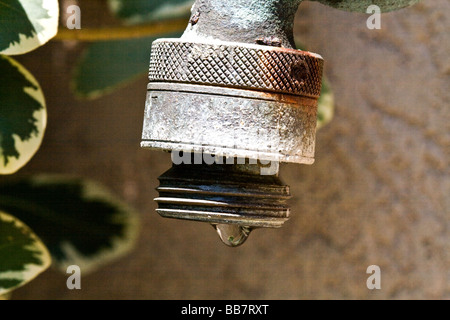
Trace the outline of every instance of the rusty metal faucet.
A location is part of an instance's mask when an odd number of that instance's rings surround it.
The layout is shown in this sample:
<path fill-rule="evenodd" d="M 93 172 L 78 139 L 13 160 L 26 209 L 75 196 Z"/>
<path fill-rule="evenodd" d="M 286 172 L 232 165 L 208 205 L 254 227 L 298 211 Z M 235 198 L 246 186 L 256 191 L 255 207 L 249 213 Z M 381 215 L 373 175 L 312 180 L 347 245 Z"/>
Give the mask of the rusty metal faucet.
<path fill-rule="evenodd" d="M 318 100 L 321 90 L 323 60 L 320 55 L 294 49 L 293 28 L 295 14 L 302 0 L 197 0 L 193 6 L 190 21 L 182 37 L 177 39 L 158 39 L 152 45 L 148 88 L 141 147 L 172 151 L 173 167 L 158 178 L 160 182 L 157 212 L 164 217 L 202 221 L 213 225 L 224 243 L 230 246 L 240 245 L 246 240 L 251 230 L 263 227 L 281 227 L 289 217 L 289 187 L 284 185 L 278 177 L 279 162 L 310 164 L 314 163 L 314 154 Z M 325 4 L 351 11 L 365 10 L 373 1 L 320 0 Z M 377 2 L 386 12 L 418 1 L 403 0 L 399 1 L 385 0 Z"/>

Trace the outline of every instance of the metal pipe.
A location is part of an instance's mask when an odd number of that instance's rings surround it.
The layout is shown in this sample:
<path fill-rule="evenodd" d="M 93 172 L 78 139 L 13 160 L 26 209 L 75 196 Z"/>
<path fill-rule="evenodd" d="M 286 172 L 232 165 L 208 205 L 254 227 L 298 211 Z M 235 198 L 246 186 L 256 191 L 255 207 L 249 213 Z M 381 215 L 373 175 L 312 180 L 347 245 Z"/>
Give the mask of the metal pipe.
<path fill-rule="evenodd" d="M 211 222 L 225 245 L 234 246 L 242 244 L 255 227 L 280 227 L 289 217 L 289 209 L 286 202 L 289 197 L 289 187 L 282 184 L 278 177 L 278 162 L 312 164 L 314 160 L 317 104 L 321 89 L 323 61 L 319 55 L 294 49 L 293 22 L 300 0 L 197 0 L 193 7 L 189 24 L 181 39 L 159 39 L 153 43 L 151 57 L 148 90 L 141 147 L 172 151 L 174 166 L 159 178 L 160 182 L 157 212 L 164 217 Z M 368 1 L 340 0 L 318 0 L 323 3 L 345 10 L 361 11 L 369 5 Z M 381 0 L 376 2 L 384 12 L 417 2 L 417 0 Z M 229 164 L 213 161 L 224 157 L 231 159 L 247 159 L 245 163 Z M 261 164 L 262 160 L 276 162 L 275 170 L 268 173 Z M 200 154 L 200 161 L 191 161 Z"/>
<path fill-rule="evenodd" d="M 221 0 L 197 0 L 193 6 L 191 19 L 182 39 L 199 41 L 206 40 L 218 40 L 230 42 L 250 43 L 254 44 L 259 38 L 261 42 L 265 39 L 276 38 L 280 45 L 286 48 L 295 48 L 293 36 L 293 28 L 295 15 L 302 0 L 229 0 L 225 1 Z"/>

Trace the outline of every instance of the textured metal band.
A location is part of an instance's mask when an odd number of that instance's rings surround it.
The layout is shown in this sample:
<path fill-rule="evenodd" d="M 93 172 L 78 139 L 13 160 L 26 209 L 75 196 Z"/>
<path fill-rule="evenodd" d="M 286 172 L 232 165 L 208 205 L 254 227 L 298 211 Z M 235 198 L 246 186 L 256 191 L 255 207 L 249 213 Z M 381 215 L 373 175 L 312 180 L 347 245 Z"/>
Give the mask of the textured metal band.
<path fill-rule="evenodd" d="M 318 98 L 321 90 L 321 81 L 323 65 L 323 59 L 318 55 L 312 53 L 290 49 L 240 43 L 229 43 L 225 42 L 205 43 L 188 42 L 181 39 L 159 39 L 153 43 L 150 63 L 149 78 L 150 82 L 173 82 L 233 87 L 238 88 L 268 91 L 306 96 Z"/>

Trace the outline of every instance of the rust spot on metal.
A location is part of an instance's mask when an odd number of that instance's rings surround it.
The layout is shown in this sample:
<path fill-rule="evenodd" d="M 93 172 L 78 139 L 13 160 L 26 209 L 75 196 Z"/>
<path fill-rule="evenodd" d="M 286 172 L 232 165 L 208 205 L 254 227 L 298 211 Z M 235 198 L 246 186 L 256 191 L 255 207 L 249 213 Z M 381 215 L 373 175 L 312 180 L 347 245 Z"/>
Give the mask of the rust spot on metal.
<path fill-rule="evenodd" d="M 291 66 L 291 68 L 290 73 L 292 78 L 302 84 L 305 82 L 307 77 L 309 73 L 309 68 L 307 63 L 303 60 L 296 60 Z"/>
<path fill-rule="evenodd" d="M 197 12 L 191 17 L 189 22 L 190 22 L 192 26 L 193 26 L 198 23 L 200 17 L 200 13 L 199 11 Z"/>
<path fill-rule="evenodd" d="M 258 38 L 255 40 L 257 44 L 262 45 L 272 46 L 276 47 L 280 47 L 282 46 L 282 42 L 281 41 L 278 37 L 272 36 L 268 37 L 262 37 Z"/>

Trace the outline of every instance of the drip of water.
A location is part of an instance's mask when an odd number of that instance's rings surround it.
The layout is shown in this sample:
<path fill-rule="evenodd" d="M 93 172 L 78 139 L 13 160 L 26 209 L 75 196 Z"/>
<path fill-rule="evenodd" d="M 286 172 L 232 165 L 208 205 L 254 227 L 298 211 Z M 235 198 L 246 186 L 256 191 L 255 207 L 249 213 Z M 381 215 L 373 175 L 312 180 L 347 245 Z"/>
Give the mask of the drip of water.
<path fill-rule="evenodd" d="M 216 230 L 222 242 L 228 246 L 235 247 L 240 245 L 244 243 L 248 237 L 251 231 L 251 228 L 243 226 L 236 224 L 216 224 L 212 226 L 216 229 Z"/>

